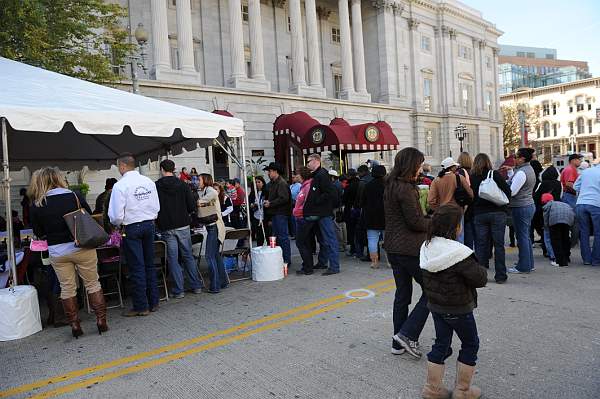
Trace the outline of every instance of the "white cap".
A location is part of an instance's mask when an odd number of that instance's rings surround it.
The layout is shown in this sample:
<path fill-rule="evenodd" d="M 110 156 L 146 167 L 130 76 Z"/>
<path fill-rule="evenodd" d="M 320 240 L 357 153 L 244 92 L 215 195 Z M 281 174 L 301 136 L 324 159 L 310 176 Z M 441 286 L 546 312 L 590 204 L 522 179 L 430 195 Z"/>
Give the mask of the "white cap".
<path fill-rule="evenodd" d="M 329 175 L 332 176 L 338 177 L 339 175 L 337 171 L 332 169 L 330 170 L 329 171 Z"/>
<path fill-rule="evenodd" d="M 443 169 L 447 169 L 453 166 L 461 166 L 457 163 L 456 163 L 452 157 L 448 157 L 442 161 L 441 166 Z"/>

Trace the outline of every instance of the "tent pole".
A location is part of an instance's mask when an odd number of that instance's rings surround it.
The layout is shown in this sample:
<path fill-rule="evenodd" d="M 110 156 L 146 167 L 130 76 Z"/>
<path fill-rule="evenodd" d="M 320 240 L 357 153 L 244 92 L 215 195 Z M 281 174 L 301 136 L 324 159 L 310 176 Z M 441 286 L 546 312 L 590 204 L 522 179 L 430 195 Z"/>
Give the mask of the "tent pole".
<path fill-rule="evenodd" d="M 247 208 L 247 227 L 251 232 L 251 212 L 250 208 L 248 188 L 247 173 L 246 161 L 245 142 L 245 136 L 240 138 L 241 142 L 242 161 L 241 164 L 243 173 L 243 177 L 245 193 L 245 200 Z M 252 249 L 252 240 L 250 236 L 249 242 L 249 246 L 250 252 Z M 253 178 L 254 180 L 254 175 Z"/>
<path fill-rule="evenodd" d="M 342 150 L 340 146 L 339 151 L 339 161 L 340 175 L 344 174 L 343 173 L 343 165 L 342 154 Z"/>
<path fill-rule="evenodd" d="M 14 238 L 14 234 L 12 220 L 11 197 L 10 186 L 9 163 L 8 152 L 8 144 L 6 123 L 6 119 L 2 116 L 1 121 L 2 128 L 3 158 L 3 163 L 4 175 L 3 184 L 5 200 L 7 231 L 7 241 L 8 259 L 11 266 L 12 274 L 12 279 L 11 288 L 17 285 L 17 278 L 15 257 Z"/>

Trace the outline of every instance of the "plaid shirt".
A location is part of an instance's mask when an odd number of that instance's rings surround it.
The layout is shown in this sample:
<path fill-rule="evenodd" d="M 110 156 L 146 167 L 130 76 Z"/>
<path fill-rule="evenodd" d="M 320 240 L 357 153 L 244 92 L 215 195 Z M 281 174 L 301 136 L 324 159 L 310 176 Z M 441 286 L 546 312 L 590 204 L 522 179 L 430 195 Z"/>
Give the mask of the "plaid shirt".
<path fill-rule="evenodd" d="M 572 226 L 574 222 L 575 216 L 574 211 L 569 204 L 558 201 L 550 201 L 543 206 L 544 222 L 544 227 L 552 226 L 558 224 L 566 224 Z"/>

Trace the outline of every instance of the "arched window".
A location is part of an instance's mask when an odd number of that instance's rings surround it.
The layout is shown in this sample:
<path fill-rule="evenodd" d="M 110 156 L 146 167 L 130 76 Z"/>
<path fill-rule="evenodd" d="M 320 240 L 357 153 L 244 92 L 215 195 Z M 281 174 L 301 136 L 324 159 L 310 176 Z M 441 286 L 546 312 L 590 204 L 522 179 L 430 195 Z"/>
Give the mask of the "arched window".
<path fill-rule="evenodd" d="M 579 117 L 578 119 L 577 117 L 577 134 L 583 134 L 584 132 L 584 119 L 583 117 Z"/>
<path fill-rule="evenodd" d="M 544 122 L 543 127 L 544 137 L 550 137 L 550 126 L 549 122 Z"/>

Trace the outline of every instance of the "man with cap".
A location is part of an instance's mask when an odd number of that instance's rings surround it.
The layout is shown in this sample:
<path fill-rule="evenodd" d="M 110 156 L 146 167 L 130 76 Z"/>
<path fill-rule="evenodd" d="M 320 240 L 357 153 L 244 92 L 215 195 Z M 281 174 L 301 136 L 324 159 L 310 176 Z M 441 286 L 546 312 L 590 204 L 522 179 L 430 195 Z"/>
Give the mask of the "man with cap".
<path fill-rule="evenodd" d="M 600 167 L 594 167 L 584 170 L 574 184 L 574 188 L 578 195 L 576 201 L 576 219 L 575 224 L 579 224 L 580 244 L 580 248 L 582 259 L 585 265 L 600 266 Z M 593 248 L 590 249 L 589 240 L 592 233 L 594 236 Z"/>
<path fill-rule="evenodd" d="M 574 188 L 574 184 L 578 177 L 579 177 L 579 173 L 578 169 L 582 162 L 583 155 L 575 153 L 568 156 L 569 163 L 563 170 L 560 177 L 561 185 L 562 183 L 563 193 L 561 201 L 567 203 L 574 209 L 577 201 L 576 192 Z"/>
<path fill-rule="evenodd" d="M 513 267 L 508 269 L 508 273 L 528 273 L 535 270 L 531 238 L 530 233 L 532 220 L 535 212 L 535 205 L 532 194 L 536 183 L 536 176 L 534 171 L 530 164 L 535 150 L 528 148 L 522 148 L 517 151 L 515 159 L 516 168 L 510 181 L 511 195 L 509 205 L 515 230 L 519 254 L 517 264 Z"/>
<path fill-rule="evenodd" d="M 281 176 L 283 173 L 283 166 L 278 162 L 272 162 L 262 170 L 267 171 L 270 182 L 267 193 L 266 199 L 263 204 L 266 216 L 270 219 L 272 234 L 276 237 L 278 245 L 282 248 L 284 262 L 288 267 L 291 262 L 291 252 L 288 225 L 288 220 L 291 214 L 291 193 L 288 184 Z"/>

